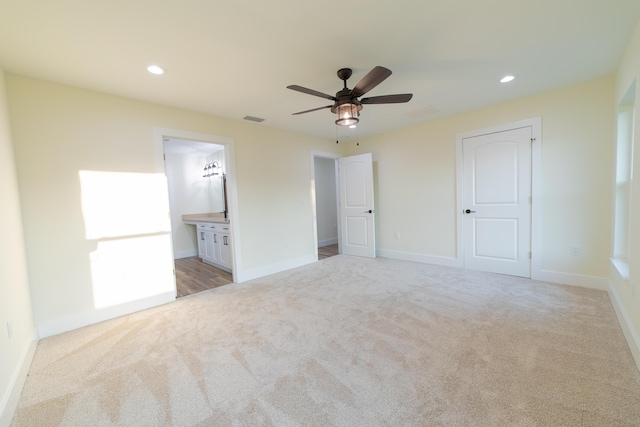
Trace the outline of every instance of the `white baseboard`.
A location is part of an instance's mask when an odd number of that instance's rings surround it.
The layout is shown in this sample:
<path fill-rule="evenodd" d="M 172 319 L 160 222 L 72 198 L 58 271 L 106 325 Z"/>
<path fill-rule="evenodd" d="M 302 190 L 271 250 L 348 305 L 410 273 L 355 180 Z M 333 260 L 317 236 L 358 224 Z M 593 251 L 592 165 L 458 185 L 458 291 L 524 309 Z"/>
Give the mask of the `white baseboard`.
<path fill-rule="evenodd" d="M 530 279 L 560 284 L 570 285 L 606 291 L 610 288 L 607 278 L 564 273 L 545 270 L 532 271 Z M 438 265 L 451 267 L 464 268 L 462 261 L 456 258 L 432 256 L 405 252 L 382 249 L 377 249 L 376 254 L 381 257 L 409 261 Z"/>
<path fill-rule="evenodd" d="M 176 297 L 175 291 L 172 291 L 142 299 L 125 303 L 119 305 L 71 315 L 43 322 L 37 324 L 38 336 L 40 339 L 111 319 L 164 304 L 175 301 Z"/>
<path fill-rule="evenodd" d="M 31 365 L 37 345 L 35 330 L 29 343 L 25 348 L 19 362 L 9 383 L 8 387 L 0 404 L 0 426 L 9 426 L 11 422 L 18 404 L 19 399 Z"/>
<path fill-rule="evenodd" d="M 338 244 L 338 239 L 336 236 L 335 238 L 327 239 L 318 241 L 318 247 L 322 247 L 331 245 Z"/>
<path fill-rule="evenodd" d="M 195 256 L 199 255 L 198 254 L 197 248 L 192 250 L 188 250 L 175 252 L 174 255 L 174 259 L 180 259 Z"/>
<path fill-rule="evenodd" d="M 245 271 L 236 271 L 236 274 L 234 278 L 236 283 L 240 283 L 283 271 L 309 264 L 319 261 L 315 255 L 310 255 L 291 260 L 254 269 Z"/>
<path fill-rule="evenodd" d="M 638 333 L 634 328 L 632 323 L 627 314 L 621 302 L 621 299 L 615 287 L 609 281 L 608 292 L 609 296 L 619 321 L 621 328 L 626 339 L 636 364 L 637 369 L 640 371 L 640 339 Z"/>
<path fill-rule="evenodd" d="M 531 279 L 559 284 L 578 286 L 593 289 L 607 291 L 609 288 L 608 280 L 606 278 L 591 276 L 580 275 L 564 273 L 545 270 L 541 270 L 537 271 L 532 271 Z"/>
<path fill-rule="evenodd" d="M 397 251 L 382 249 L 376 249 L 376 255 L 385 258 L 395 259 L 415 262 L 438 265 L 452 267 L 462 267 L 461 263 L 456 258 L 433 256 Z"/>

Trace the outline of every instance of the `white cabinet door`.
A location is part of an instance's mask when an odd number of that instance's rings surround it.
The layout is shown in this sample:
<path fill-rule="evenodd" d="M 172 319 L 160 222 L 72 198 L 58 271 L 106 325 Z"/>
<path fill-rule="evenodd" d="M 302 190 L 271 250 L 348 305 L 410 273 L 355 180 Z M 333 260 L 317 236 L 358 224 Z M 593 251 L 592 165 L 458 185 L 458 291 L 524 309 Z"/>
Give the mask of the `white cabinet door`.
<path fill-rule="evenodd" d="M 230 271 L 231 265 L 231 257 L 230 234 L 223 233 L 218 235 L 219 237 L 219 256 L 218 261 L 220 266 Z"/>
<path fill-rule="evenodd" d="M 203 260 L 206 256 L 205 242 L 206 226 L 205 224 L 198 224 L 200 223 L 196 224 L 196 228 L 198 247 L 198 256 Z"/>
<path fill-rule="evenodd" d="M 231 258 L 231 240 L 229 232 L 229 225 L 223 224 L 197 223 L 198 251 L 199 257 L 204 261 L 215 266 L 231 272 L 232 265 Z"/>
<path fill-rule="evenodd" d="M 203 259 L 210 262 L 215 262 L 216 258 L 215 257 L 216 253 L 215 248 L 215 234 L 210 231 L 204 231 L 204 243 L 205 251 Z"/>
<path fill-rule="evenodd" d="M 219 248 L 217 245 L 218 236 L 216 236 L 216 228 L 215 224 L 207 223 L 197 223 L 198 243 L 198 254 L 201 259 L 210 263 L 216 263 L 218 259 Z"/>

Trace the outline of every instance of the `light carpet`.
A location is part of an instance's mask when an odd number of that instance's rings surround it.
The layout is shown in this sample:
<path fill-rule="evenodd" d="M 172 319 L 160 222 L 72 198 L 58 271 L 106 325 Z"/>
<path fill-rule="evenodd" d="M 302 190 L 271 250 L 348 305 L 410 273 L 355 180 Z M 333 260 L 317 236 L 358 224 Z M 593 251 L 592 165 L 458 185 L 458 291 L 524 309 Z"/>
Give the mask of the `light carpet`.
<path fill-rule="evenodd" d="M 367 259 L 340 255 L 296 269 L 240 284 L 230 285 L 180 299 L 173 303 L 42 340 L 39 345 L 12 424 L 16 426 L 472 426 L 640 426 L 640 378 L 606 292 L 551 284 L 506 276 L 386 259 Z"/>

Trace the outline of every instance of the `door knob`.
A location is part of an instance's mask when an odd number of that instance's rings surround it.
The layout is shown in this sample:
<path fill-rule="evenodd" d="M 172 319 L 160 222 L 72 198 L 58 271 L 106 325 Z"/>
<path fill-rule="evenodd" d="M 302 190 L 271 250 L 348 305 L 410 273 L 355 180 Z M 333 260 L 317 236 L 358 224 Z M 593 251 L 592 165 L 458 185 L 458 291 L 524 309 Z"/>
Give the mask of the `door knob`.
<path fill-rule="evenodd" d="M 370 213 L 374 212 L 371 210 L 367 210 L 369 211 L 365 211 L 364 213 Z"/>
<path fill-rule="evenodd" d="M 477 211 L 473 211 L 469 209 L 466 209 L 464 212 L 467 214 L 474 213 Z"/>

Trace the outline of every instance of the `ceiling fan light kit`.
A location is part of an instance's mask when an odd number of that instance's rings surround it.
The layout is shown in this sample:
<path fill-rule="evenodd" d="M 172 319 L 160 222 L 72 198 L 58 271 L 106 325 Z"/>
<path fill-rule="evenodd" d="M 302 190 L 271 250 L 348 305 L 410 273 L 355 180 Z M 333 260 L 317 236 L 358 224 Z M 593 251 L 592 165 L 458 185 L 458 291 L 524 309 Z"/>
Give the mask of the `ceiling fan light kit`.
<path fill-rule="evenodd" d="M 353 89 L 347 88 L 347 81 L 352 74 L 352 70 L 348 68 L 343 68 L 337 71 L 337 75 L 344 83 L 343 89 L 339 91 L 333 96 L 297 85 L 291 85 L 286 88 L 315 96 L 316 96 L 334 101 L 334 104 L 294 113 L 292 115 L 297 115 L 329 108 L 332 113 L 336 114 L 337 118 L 335 124 L 341 126 L 355 126 L 359 121 L 360 112 L 363 108 L 363 104 L 379 104 L 402 103 L 408 102 L 412 98 L 412 94 L 402 94 L 388 95 L 365 98 L 358 100 L 358 98 L 364 95 L 390 76 L 392 72 L 388 69 L 380 66 L 377 66 L 357 83 Z"/>
<path fill-rule="evenodd" d="M 363 106 L 350 103 L 346 103 L 337 107 L 334 112 L 337 116 L 336 124 L 342 126 L 352 126 L 356 125 L 359 121 L 358 117 L 359 113 Z"/>

